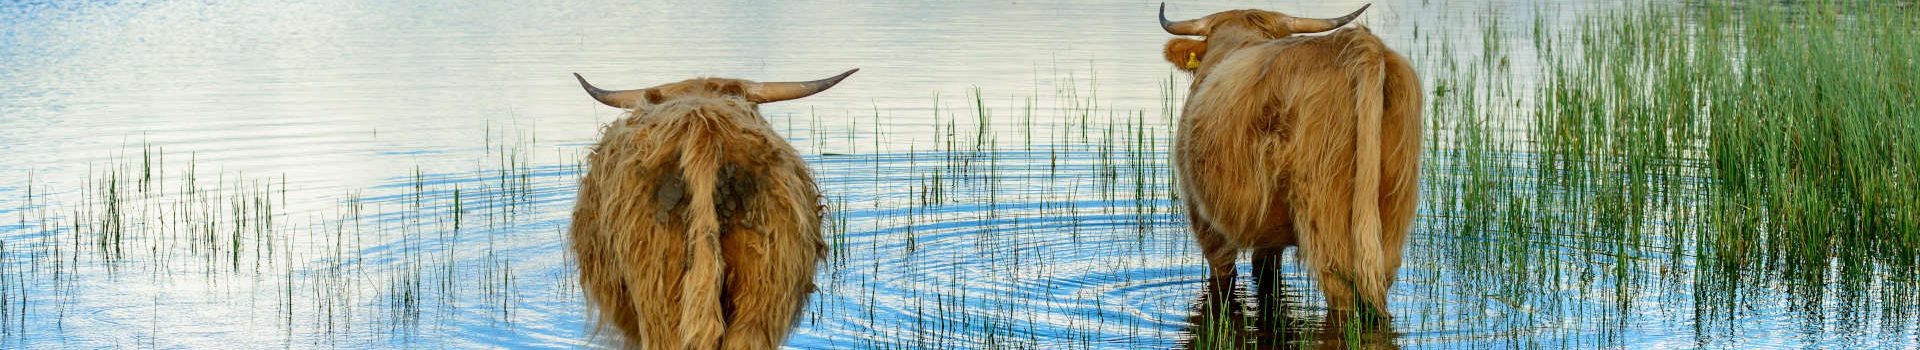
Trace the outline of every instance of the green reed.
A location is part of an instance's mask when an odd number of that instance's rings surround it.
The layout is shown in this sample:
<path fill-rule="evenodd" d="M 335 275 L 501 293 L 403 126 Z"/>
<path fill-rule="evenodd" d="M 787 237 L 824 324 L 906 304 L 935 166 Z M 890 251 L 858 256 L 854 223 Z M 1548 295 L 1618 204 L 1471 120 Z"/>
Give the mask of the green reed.
<path fill-rule="evenodd" d="M 1547 155 L 1571 169 L 1600 166 L 1625 175 L 1619 192 L 1643 201 L 1651 193 L 1680 193 L 1669 200 L 1701 201 L 1709 207 L 1699 221 L 1676 223 L 1683 227 L 1697 227 L 1699 253 L 1709 261 L 1731 267 L 1760 268 L 1814 281 L 1828 277 L 1830 263 L 1841 263 L 1840 274 L 1870 274 L 1876 265 L 1912 271 L 1916 258 L 1920 188 L 1920 116 L 1915 113 L 1914 82 L 1920 80 L 1914 60 L 1920 41 L 1914 34 L 1915 10 L 1889 5 L 1817 2 L 1794 8 L 1754 5 L 1716 5 L 1680 10 L 1652 8 L 1583 26 L 1575 57 L 1550 61 L 1550 85 L 1541 89 L 1538 135 Z M 1625 219 L 1655 217 L 1640 205 L 1628 205 Z"/>
<path fill-rule="evenodd" d="M 1532 311 L 1498 321 L 1517 327 L 1545 320 L 1627 325 L 1641 312 L 1639 290 L 1692 290 L 1697 328 L 1727 326 L 1748 289 L 1785 289 L 1808 317 L 1818 320 L 1823 299 L 1838 297 L 1845 307 L 1878 298 L 1887 323 L 1910 319 L 1915 281 L 1904 277 L 1915 272 L 1920 209 L 1920 116 L 1916 116 L 1915 10 L 1897 5 L 1816 2 L 1796 6 L 1711 4 L 1617 10 L 1586 17 L 1572 28 L 1548 29 L 1535 17 L 1532 48 L 1483 45 L 1477 54 L 1463 54 L 1449 42 L 1432 42 L 1414 55 L 1429 83 L 1427 191 L 1422 206 L 1438 218 L 1435 229 L 1446 234 L 1443 252 L 1411 252 L 1447 256 L 1452 276 L 1471 290 L 1491 290 L 1494 302 L 1434 306 L 1421 312 L 1439 316 L 1461 307 L 1495 312 L 1521 306 Z M 1613 307 L 1594 311 L 1578 307 L 1582 299 L 1540 292 L 1528 286 L 1569 285 L 1611 291 Z M 1483 43 L 1506 43 L 1511 32 L 1496 21 L 1481 28 Z M 1516 71 L 1510 62 L 1528 58 L 1538 62 L 1537 72 Z M 1617 332 L 1602 332 L 1601 341 L 1621 340 Z M 1534 82 L 1516 81 L 1515 76 L 1538 76 Z"/>

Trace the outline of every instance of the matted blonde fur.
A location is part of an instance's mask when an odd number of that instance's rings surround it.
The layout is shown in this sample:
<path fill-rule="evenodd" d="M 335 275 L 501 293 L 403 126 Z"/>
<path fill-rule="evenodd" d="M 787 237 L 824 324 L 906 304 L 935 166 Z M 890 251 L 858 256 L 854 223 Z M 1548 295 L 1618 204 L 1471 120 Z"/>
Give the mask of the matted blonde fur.
<path fill-rule="evenodd" d="M 1274 259 L 1280 248 L 1296 245 L 1334 310 L 1350 310 L 1363 301 L 1386 317 L 1386 294 L 1401 263 L 1401 251 L 1417 205 L 1422 95 L 1417 76 L 1406 61 L 1363 27 L 1341 29 L 1322 36 L 1293 36 L 1284 26 L 1286 15 L 1260 10 L 1236 10 L 1208 16 L 1211 32 L 1204 42 L 1183 38 L 1168 41 L 1166 59 L 1196 76 L 1183 112 L 1173 156 L 1187 203 L 1194 234 L 1209 263 L 1214 281 L 1232 281 L 1237 252 L 1243 248 L 1255 249 L 1255 259 Z M 1198 68 L 1187 68 L 1188 57 L 1199 57 Z"/>
<path fill-rule="evenodd" d="M 583 180 L 570 229 L 570 242 L 581 271 L 580 284 L 595 311 L 600 331 L 611 333 L 610 342 L 632 348 L 655 349 L 768 349 L 780 346 L 794 325 L 812 289 L 814 270 L 826 247 L 820 236 L 820 196 L 808 169 L 796 150 L 776 134 L 757 111 L 757 105 L 741 97 L 745 81 L 708 77 L 650 88 L 625 117 L 609 124 L 588 158 L 590 169 Z"/>

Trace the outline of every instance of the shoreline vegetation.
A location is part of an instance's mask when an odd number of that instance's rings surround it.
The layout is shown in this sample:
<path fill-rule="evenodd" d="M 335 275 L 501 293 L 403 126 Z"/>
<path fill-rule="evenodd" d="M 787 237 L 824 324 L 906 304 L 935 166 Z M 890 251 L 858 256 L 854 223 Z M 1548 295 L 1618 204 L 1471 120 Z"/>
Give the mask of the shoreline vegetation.
<path fill-rule="evenodd" d="M 1738 324 L 1754 320 L 1743 311 L 1779 292 L 1801 320 L 1822 320 L 1842 314 L 1869 319 L 1844 321 L 1838 328 L 1869 334 L 1912 334 L 1920 288 L 1912 277 L 1920 268 L 1920 109 L 1914 92 L 1920 77 L 1915 11 L 1911 6 L 1854 2 L 1809 2 L 1789 9 L 1775 5 L 1693 4 L 1637 8 L 1583 18 L 1575 28 L 1557 31 L 1532 23 L 1533 49 L 1541 66 L 1537 72 L 1514 72 L 1508 52 L 1493 47 L 1477 53 L 1456 52 L 1444 43 L 1431 71 L 1430 169 L 1423 208 L 1435 218 L 1430 227 L 1452 249 L 1442 257 L 1479 273 L 1452 277 L 1540 312 L 1525 323 L 1578 318 L 1592 310 L 1565 309 L 1591 297 L 1614 300 L 1613 318 L 1642 312 L 1635 293 L 1658 290 L 1691 295 L 1691 323 L 1701 344 L 1739 341 Z M 1484 42 L 1501 42 L 1514 32 L 1495 26 L 1482 33 Z M 1575 293 L 1542 293 L 1538 287 L 1580 285 Z M 1613 283 L 1610 295 L 1589 293 L 1587 285 Z M 1536 75 L 1539 80 L 1522 84 L 1515 75 Z"/>

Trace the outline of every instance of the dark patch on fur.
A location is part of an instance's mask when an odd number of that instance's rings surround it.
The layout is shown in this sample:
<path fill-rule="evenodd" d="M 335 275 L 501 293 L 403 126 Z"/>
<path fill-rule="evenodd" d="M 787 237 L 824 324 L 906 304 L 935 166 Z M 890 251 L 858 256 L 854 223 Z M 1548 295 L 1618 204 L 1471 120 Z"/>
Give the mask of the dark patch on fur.
<path fill-rule="evenodd" d="M 664 224 L 673 217 L 669 215 L 677 213 L 675 209 L 681 207 L 688 199 L 685 183 L 676 169 L 665 173 L 655 185 L 653 200 L 656 221 Z"/>
<path fill-rule="evenodd" d="M 715 196 L 715 211 L 724 226 L 744 228 L 751 230 L 754 226 L 746 216 L 752 199 L 757 189 L 757 180 L 756 175 L 734 164 L 724 164 L 720 170 Z"/>
<path fill-rule="evenodd" d="M 709 81 L 707 87 L 708 89 L 716 92 L 722 95 L 733 96 L 740 96 L 744 95 L 744 87 L 740 83 L 731 81 L 723 82 L 713 82 Z"/>
<path fill-rule="evenodd" d="M 724 164 L 717 175 L 714 197 L 715 213 L 722 227 L 720 234 L 723 235 L 737 228 L 755 229 L 754 224 L 747 215 L 754 197 L 758 190 L 758 180 L 756 175 L 735 164 Z M 665 224 L 683 213 L 690 199 L 686 183 L 677 170 L 668 169 L 656 180 L 652 201 L 656 221 Z"/>
<path fill-rule="evenodd" d="M 1270 134 L 1281 140 L 1288 140 L 1291 136 L 1291 126 L 1283 108 L 1272 104 L 1267 104 L 1262 107 L 1262 118 L 1257 125 L 1261 133 Z"/>
<path fill-rule="evenodd" d="M 658 104 L 662 102 L 665 98 L 663 94 L 659 91 L 655 89 L 647 89 L 644 93 L 644 98 L 651 104 Z"/>

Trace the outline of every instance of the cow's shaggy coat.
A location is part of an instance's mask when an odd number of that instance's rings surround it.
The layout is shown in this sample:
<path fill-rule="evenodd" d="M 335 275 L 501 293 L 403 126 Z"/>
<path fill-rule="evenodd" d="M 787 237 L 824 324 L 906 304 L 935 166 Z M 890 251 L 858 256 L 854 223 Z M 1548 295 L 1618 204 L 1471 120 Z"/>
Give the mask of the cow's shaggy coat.
<path fill-rule="evenodd" d="M 580 283 L 597 316 L 599 328 L 616 344 L 647 349 L 771 349 L 782 344 L 811 293 L 815 267 L 825 248 L 820 235 L 821 217 L 820 195 L 805 163 L 757 111 L 757 103 L 804 96 L 835 84 L 844 74 L 821 86 L 779 86 L 729 79 L 695 79 L 641 90 L 603 91 L 581 82 L 601 102 L 631 109 L 626 116 L 607 125 L 588 159 L 590 169 L 582 182 L 570 230 L 570 242 L 580 269 Z M 779 88 L 813 91 L 776 91 L 778 99 L 761 96 Z"/>
<path fill-rule="evenodd" d="M 1170 34 L 1205 35 L 1204 41 L 1176 37 L 1166 45 L 1166 60 L 1195 75 L 1177 132 L 1174 159 L 1194 233 L 1217 281 L 1232 281 L 1237 251 L 1254 248 L 1256 267 L 1271 266 L 1280 249 L 1295 245 L 1334 310 L 1351 310 L 1361 301 L 1387 316 L 1385 297 L 1401 262 L 1401 251 L 1417 205 L 1422 97 L 1418 78 L 1408 62 L 1363 27 L 1343 29 L 1319 36 L 1292 36 L 1296 33 L 1333 30 L 1360 13 L 1337 19 L 1305 19 L 1263 10 L 1235 10 L 1184 22 L 1162 22 Z"/>

